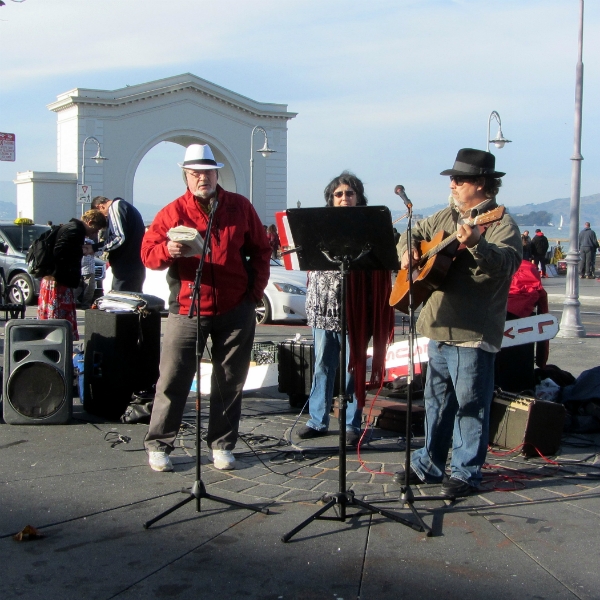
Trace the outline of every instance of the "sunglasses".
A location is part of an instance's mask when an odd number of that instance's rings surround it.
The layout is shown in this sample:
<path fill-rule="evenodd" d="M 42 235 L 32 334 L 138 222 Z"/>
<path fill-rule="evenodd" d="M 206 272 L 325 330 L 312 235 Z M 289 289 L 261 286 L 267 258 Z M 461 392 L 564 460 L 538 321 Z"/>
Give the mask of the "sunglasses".
<path fill-rule="evenodd" d="M 353 190 L 343 191 L 333 192 L 335 193 L 333 195 L 337 198 L 341 198 L 345 195 L 347 197 L 352 197 L 356 194 L 355 193 Z"/>
<path fill-rule="evenodd" d="M 450 180 L 456 184 L 457 186 L 461 186 L 464 182 L 473 183 L 477 180 L 477 178 L 465 176 L 450 176 Z"/>

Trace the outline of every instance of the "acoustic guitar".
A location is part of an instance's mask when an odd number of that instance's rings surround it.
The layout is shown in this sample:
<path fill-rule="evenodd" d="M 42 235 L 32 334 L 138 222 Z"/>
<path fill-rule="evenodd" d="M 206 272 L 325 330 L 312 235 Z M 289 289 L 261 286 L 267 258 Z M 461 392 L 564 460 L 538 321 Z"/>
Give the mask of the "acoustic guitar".
<path fill-rule="evenodd" d="M 430 241 L 421 241 L 420 246 L 421 257 L 413 263 L 412 279 L 413 285 L 413 300 L 412 304 L 413 310 L 427 300 L 433 291 L 440 287 L 454 259 L 457 250 L 460 244 L 456 238 L 457 233 L 449 234 L 442 230 L 434 235 Z M 409 281 L 408 269 L 401 269 L 398 273 L 389 300 L 390 305 L 401 312 L 408 314 L 409 305 Z M 466 222 L 470 227 L 487 224 L 500 220 L 505 214 L 505 206 L 499 206 Z"/>

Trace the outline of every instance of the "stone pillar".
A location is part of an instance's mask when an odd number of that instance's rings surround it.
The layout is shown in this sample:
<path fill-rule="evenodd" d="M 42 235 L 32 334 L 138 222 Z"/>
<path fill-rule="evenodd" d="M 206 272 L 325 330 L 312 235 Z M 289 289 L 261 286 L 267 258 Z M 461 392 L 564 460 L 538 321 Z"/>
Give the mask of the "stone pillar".
<path fill-rule="evenodd" d="M 17 179 L 13 181 L 17 187 L 17 217 L 24 217 L 32 219 L 36 224 L 45 224 L 51 220 L 54 224 L 67 223 L 71 218 L 79 216 L 76 203 L 77 185 L 77 173 L 67 173 L 27 171 L 17 173 Z"/>

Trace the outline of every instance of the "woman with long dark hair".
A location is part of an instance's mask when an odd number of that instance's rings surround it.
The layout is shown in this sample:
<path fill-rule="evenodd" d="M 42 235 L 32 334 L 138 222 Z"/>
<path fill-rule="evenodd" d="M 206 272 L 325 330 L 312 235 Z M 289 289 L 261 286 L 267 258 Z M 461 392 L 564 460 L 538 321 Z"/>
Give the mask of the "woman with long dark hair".
<path fill-rule="evenodd" d="M 353 395 L 353 401 L 348 403 L 346 415 L 346 441 L 348 446 L 355 446 L 359 441 L 366 390 L 366 351 L 372 335 L 374 348 L 372 379 L 373 383 L 380 383 L 383 376 L 386 345 L 393 337 L 394 313 L 388 302 L 391 289 L 391 274 L 387 271 L 352 271 L 348 277 L 349 290 L 346 307 L 348 316 L 347 357 L 346 394 Z M 339 364 L 342 338 L 341 325 L 341 271 L 310 271 L 308 275 L 306 306 L 308 324 L 312 327 L 315 347 L 315 367 L 309 402 L 310 417 L 306 425 L 297 432 L 301 440 L 327 435 L 336 374 Z M 345 171 L 330 182 L 324 192 L 326 205 L 330 207 L 346 207 L 365 206 L 367 202 L 362 182 L 350 172 Z"/>

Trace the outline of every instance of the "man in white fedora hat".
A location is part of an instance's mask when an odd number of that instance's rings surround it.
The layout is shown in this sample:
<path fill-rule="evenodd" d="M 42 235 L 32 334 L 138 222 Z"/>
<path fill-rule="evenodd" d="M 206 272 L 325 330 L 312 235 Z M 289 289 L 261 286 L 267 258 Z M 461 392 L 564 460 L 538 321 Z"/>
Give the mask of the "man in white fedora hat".
<path fill-rule="evenodd" d="M 269 278 L 271 249 L 263 225 L 249 200 L 238 194 L 225 191 L 218 183 L 218 172 L 224 165 L 216 161 L 209 145 L 193 144 L 186 149 L 184 161 L 180 164 L 187 187 L 185 193 L 162 209 L 156 216 L 143 240 L 141 255 L 146 267 L 159 270 L 167 269 L 167 278 L 170 288 L 169 313 L 162 348 L 159 377 L 149 430 L 145 442 L 151 468 L 156 471 L 171 471 L 173 467 L 169 455 L 173 448 L 197 366 L 196 342 L 199 329 L 198 350 L 202 355 L 208 336 L 212 341 L 211 353 L 213 369 L 208 430 L 206 440 L 216 469 L 233 469 L 235 462 L 232 452 L 237 441 L 243 387 L 248 371 L 255 330 L 255 305 L 262 297 Z M 171 228 L 183 225 L 195 229 L 205 238 L 210 216 L 214 210 L 209 248 L 202 271 L 198 329 L 197 316 L 189 318 L 194 283 L 200 257 L 186 245 L 169 239 L 168 233 Z"/>

